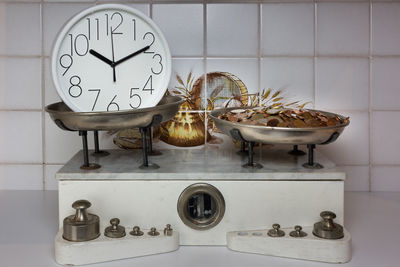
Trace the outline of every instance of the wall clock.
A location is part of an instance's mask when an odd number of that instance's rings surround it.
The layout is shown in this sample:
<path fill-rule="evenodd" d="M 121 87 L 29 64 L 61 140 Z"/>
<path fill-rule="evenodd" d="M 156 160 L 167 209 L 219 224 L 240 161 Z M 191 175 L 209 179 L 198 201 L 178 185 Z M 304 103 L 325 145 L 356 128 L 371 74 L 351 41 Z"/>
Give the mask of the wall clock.
<path fill-rule="evenodd" d="M 53 80 L 58 93 L 64 102 L 74 111 L 79 112 L 102 111 L 113 111 L 142 108 L 155 106 L 162 98 L 167 88 L 171 74 L 171 57 L 168 45 L 161 31 L 151 19 L 142 13 L 134 9 L 123 5 L 113 4 L 106 4 L 92 7 L 79 13 L 69 20 L 60 32 L 55 42 L 51 58 Z"/>

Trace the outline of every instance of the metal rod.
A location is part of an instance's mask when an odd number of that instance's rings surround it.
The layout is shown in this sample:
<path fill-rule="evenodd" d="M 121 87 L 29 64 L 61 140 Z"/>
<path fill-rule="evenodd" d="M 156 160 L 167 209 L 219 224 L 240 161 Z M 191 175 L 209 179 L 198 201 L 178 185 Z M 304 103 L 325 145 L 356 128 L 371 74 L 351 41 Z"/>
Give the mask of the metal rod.
<path fill-rule="evenodd" d="M 99 145 L 99 141 L 98 132 L 96 129 L 93 133 L 94 133 L 94 140 L 95 152 L 93 153 L 100 153 Z"/>
<path fill-rule="evenodd" d="M 152 130 L 151 126 L 147 128 L 148 134 L 148 152 L 151 153 L 153 152 L 152 143 Z"/>
<path fill-rule="evenodd" d="M 82 136 L 83 151 L 84 161 L 84 167 L 89 167 L 89 159 L 88 150 L 87 135 L 87 131 L 79 131 L 79 135 Z"/>
<path fill-rule="evenodd" d="M 309 166 L 313 166 L 314 164 L 314 153 L 313 155 L 315 146 L 314 144 L 309 144 L 308 146 L 307 144 L 308 152 L 308 164 Z"/>
<path fill-rule="evenodd" d="M 147 142 L 146 138 L 147 128 L 140 128 L 140 131 L 142 139 L 142 148 L 143 162 L 143 166 L 149 167 L 148 166 L 148 153 Z"/>
<path fill-rule="evenodd" d="M 252 141 L 248 142 L 248 166 L 253 166 L 253 150 L 254 142 L 250 142 Z"/>
<path fill-rule="evenodd" d="M 241 141 L 241 150 L 239 151 L 244 152 L 245 152 L 245 145 L 246 145 L 244 141 Z"/>

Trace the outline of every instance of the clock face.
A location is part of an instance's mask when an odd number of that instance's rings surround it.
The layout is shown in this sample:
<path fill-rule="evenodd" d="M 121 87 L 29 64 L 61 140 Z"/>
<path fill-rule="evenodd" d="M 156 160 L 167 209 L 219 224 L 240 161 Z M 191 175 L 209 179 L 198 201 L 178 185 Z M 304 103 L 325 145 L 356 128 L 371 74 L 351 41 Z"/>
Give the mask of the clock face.
<path fill-rule="evenodd" d="M 52 75 L 58 93 L 64 102 L 74 111 L 80 112 L 101 111 L 113 111 L 144 108 L 155 106 L 162 98 L 167 88 L 171 73 L 171 57 L 167 43 L 158 27 L 146 16 L 137 10 L 121 5 L 108 4 L 92 7 L 80 13 L 71 19 L 62 30 L 57 39 L 52 53 Z"/>

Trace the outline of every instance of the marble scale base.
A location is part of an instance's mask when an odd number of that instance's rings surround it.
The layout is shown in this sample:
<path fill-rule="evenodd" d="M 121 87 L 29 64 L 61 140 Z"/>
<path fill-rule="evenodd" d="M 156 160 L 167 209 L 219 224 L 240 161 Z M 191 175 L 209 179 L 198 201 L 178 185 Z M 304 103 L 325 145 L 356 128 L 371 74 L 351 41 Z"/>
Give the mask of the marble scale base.
<path fill-rule="evenodd" d="M 99 216 L 101 227 L 105 228 L 111 218 L 118 217 L 124 227 L 137 225 L 144 229 L 155 227 L 161 230 L 167 222 L 180 233 L 180 245 L 227 245 L 227 232 L 269 228 L 274 223 L 278 223 L 284 228 L 291 228 L 295 225 L 309 226 L 320 220 L 319 213 L 327 209 L 337 214 L 336 222 L 343 225 L 343 200 L 345 173 L 336 168 L 334 163 L 316 151 L 315 160 L 325 167 L 318 170 L 305 169 L 302 164 L 307 161 L 307 156 L 292 156 L 287 153 L 290 146 L 255 149 L 254 160 L 264 166 L 260 169 L 242 168 L 248 157 L 238 155 L 236 149 L 228 150 L 209 149 L 175 150 L 162 150 L 162 155 L 150 157 L 150 161 L 158 164 L 161 168 L 147 170 L 139 169 L 142 159 L 141 151 L 133 151 L 111 150 L 109 156 L 96 158 L 91 156 L 91 161 L 101 165 L 100 169 L 88 171 L 80 170 L 83 157 L 81 150 L 55 175 L 59 185 L 59 224 L 61 229 L 63 219 L 75 212 L 70 205 L 77 199 L 87 199 L 93 204 L 89 211 Z M 222 203 L 216 203 L 194 194 L 186 204 L 179 203 L 182 192 L 193 184 L 205 184 L 213 187 L 222 195 L 224 212 L 218 223 L 212 227 L 196 228 L 196 224 L 201 224 L 217 210 L 215 206 Z M 179 205 L 186 205 L 188 210 L 186 223 L 178 212 Z"/>
<path fill-rule="evenodd" d="M 61 228 L 55 239 L 55 258 L 57 263 L 64 265 L 82 265 L 107 261 L 157 254 L 169 252 L 177 250 L 179 247 L 179 234 L 175 231 L 169 236 L 161 234 L 157 236 L 150 236 L 146 233 L 150 230 L 143 230 L 144 234 L 141 236 L 133 236 L 128 233 L 123 238 L 112 238 L 106 237 L 102 234 L 96 239 L 85 242 L 71 242 L 66 240 L 62 237 L 63 233 Z M 103 228 L 101 233 L 105 233 Z"/>
<path fill-rule="evenodd" d="M 345 263 L 351 260 L 351 236 L 348 231 L 344 228 L 344 237 L 340 239 L 330 240 L 319 238 L 313 235 L 313 227 L 309 226 L 302 229 L 308 236 L 302 237 L 293 237 L 288 234 L 294 229 L 292 228 L 288 228 L 280 229 L 285 232 L 285 236 L 281 237 L 271 237 L 267 235 L 269 229 L 248 231 L 239 231 L 229 232 L 227 235 L 227 247 L 232 250 L 242 252 L 243 252 L 299 259 L 332 263 Z"/>

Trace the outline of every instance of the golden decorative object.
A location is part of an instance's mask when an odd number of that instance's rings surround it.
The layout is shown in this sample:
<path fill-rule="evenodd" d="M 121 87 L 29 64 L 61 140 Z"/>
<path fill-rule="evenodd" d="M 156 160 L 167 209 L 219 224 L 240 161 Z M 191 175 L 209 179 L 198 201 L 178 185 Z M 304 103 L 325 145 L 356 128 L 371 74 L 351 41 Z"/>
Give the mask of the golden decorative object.
<path fill-rule="evenodd" d="M 201 76 L 194 83 L 194 78 L 190 72 L 186 80 L 182 79 L 181 75 L 175 75 L 179 85 L 174 88 L 171 93 L 182 97 L 186 100 L 181 106 L 182 112 L 179 113 L 171 120 L 161 125 L 161 140 L 169 144 L 181 147 L 188 147 L 201 145 L 210 140 L 211 136 L 206 128 L 204 114 L 189 112 L 183 112 L 189 110 L 204 110 L 205 101 L 202 101 L 202 95 L 204 98 L 204 85 L 205 75 Z M 207 91 L 210 92 L 207 101 L 207 109 L 211 110 L 215 108 L 226 105 L 233 106 L 246 106 L 248 103 L 247 89 L 243 82 L 233 74 L 225 72 L 211 72 L 206 75 L 207 85 Z"/>
<path fill-rule="evenodd" d="M 173 119 L 167 122 L 162 124 L 160 128 L 160 139 L 165 142 L 169 144 L 181 147 L 185 147 L 198 146 L 204 144 L 206 140 L 205 136 L 206 130 L 205 131 L 204 115 L 199 113 L 185 112 L 179 112 Z M 207 141 L 211 138 L 207 131 Z"/>

